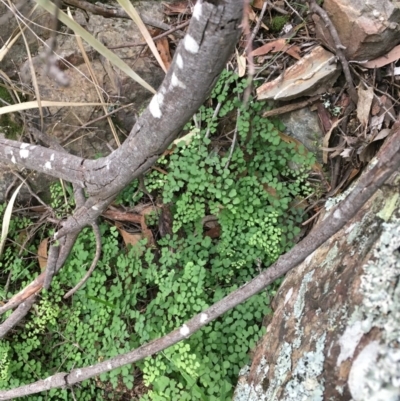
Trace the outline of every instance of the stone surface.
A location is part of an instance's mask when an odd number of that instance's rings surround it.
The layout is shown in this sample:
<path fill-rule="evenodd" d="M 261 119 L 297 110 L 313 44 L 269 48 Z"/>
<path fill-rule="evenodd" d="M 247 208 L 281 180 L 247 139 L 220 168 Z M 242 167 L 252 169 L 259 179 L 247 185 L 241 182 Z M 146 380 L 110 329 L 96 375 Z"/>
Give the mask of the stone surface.
<path fill-rule="evenodd" d="M 288 100 L 307 95 L 314 95 L 326 92 L 336 80 L 340 73 L 340 68 L 334 55 L 320 46 L 317 46 L 308 54 L 298 61 L 277 78 L 275 80 L 265 83 L 257 89 L 257 96 L 258 100 L 266 99 L 283 100 Z"/>
<path fill-rule="evenodd" d="M 38 54 L 33 60 L 35 67 L 41 99 L 64 102 L 99 103 L 100 101 L 88 67 L 85 63 L 77 44 L 75 37 L 71 35 L 59 35 L 58 40 L 57 52 L 59 59 L 58 64 L 70 84 L 66 86 L 60 86 L 46 71 L 47 64 L 43 60 L 44 49 L 40 48 Z M 85 44 L 85 50 L 89 56 L 91 68 L 95 75 L 101 91 L 106 102 L 115 103 L 119 105 L 134 104 L 122 112 L 113 116 L 114 123 L 127 135 L 135 122 L 135 117 L 146 105 L 152 94 L 123 73 L 102 56 L 92 50 L 90 46 Z M 104 44 L 109 47 L 130 42 L 141 42 L 143 38 L 132 20 L 107 18 L 92 14 L 87 21 L 82 18 L 82 13 L 78 10 L 75 14 L 78 20 L 84 21 L 84 28 Z M 45 132 L 57 137 L 62 144 L 77 127 L 105 114 L 101 107 L 88 105 L 76 107 L 49 107 L 45 122 Z M 106 155 L 117 146 L 106 118 L 101 121 L 91 124 L 89 129 L 83 130 L 73 136 L 74 141 L 69 141 L 68 149 L 75 154 L 88 158 L 92 158 L 99 154 Z M 112 50 L 138 74 L 156 89 L 164 77 L 163 71 L 153 61 L 152 55 L 148 52 L 141 56 L 142 47 L 135 46 Z M 27 85 L 31 83 L 29 64 L 25 63 L 19 70 Z M 153 4 L 153 18 L 162 20 L 162 5 L 156 2 L 148 2 Z M 61 60 L 67 60 L 72 64 L 67 65 Z M 148 3 L 145 10 L 149 9 Z"/>
<path fill-rule="evenodd" d="M 319 125 L 319 121 L 317 113 L 312 111 L 308 108 L 304 108 L 280 115 L 279 118 L 286 127 L 285 133 L 298 140 L 309 150 L 316 155 L 320 162 L 322 159 L 322 152 L 320 148 L 323 138 L 323 134 Z"/>
<path fill-rule="evenodd" d="M 36 5 L 35 0 L 29 0 L 22 2 L 18 0 L 11 0 L 11 3 L 19 5 L 19 12 L 28 19 L 35 20 L 35 24 L 30 24 L 29 29 L 25 29 L 24 33 L 28 43 L 31 53 L 34 55 L 43 40 L 47 40 L 50 35 L 50 29 L 52 26 L 52 16 L 39 7 L 34 12 L 33 10 Z M 27 59 L 26 47 L 21 35 L 8 51 L 7 54 L 1 62 L 1 69 L 10 77 L 16 77 L 19 67 Z M 5 3 L 8 2 L 0 2 L 0 49 L 14 33 L 18 31 L 18 25 L 17 21 L 12 15 Z"/>
<path fill-rule="evenodd" d="M 356 401 L 397 401 L 400 396 L 400 282 L 400 178 L 398 174 L 374 196 L 346 226 L 287 275 L 273 303 L 274 313 L 268 324 L 267 332 L 256 348 L 251 366 L 242 369 L 233 401 L 274 401 L 321 400 L 340 401 L 352 399 Z M 327 202 L 325 216 L 329 214 L 332 206 L 342 199 L 346 194 Z"/>
<path fill-rule="evenodd" d="M 357 60 L 361 61 L 370 60 L 385 54 L 400 42 L 400 5 L 399 1 L 381 0 L 325 0 L 323 6 L 337 30 L 341 41 L 342 45 L 346 47 L 344 51 L 348 60 Z M 313 16 L 316 26 L 317 38 L 330 48 L 335 49 L 334 43 L 324 23 L 317 15 Z"/>

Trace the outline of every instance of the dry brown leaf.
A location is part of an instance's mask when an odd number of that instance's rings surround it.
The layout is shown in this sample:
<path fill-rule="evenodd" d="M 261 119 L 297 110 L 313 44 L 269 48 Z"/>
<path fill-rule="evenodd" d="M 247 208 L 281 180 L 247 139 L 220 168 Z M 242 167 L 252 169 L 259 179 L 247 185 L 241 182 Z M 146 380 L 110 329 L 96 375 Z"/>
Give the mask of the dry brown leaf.
<path fill-rule="evenodd" d="M 103 215 L 101 216 L 114 220 L 125 221 L 134 223 L 139 224 L 140 224 L 141 220 L 141 216 L 140 215 L 128 212 L 125 212 L 117 210 L 107 210 L 101 214 Z"/>
<path fill-rule="evenodd" d="M 382 140 L 382 139 L 386 138 L 389 134 L 391 130 L 392 129 L 386 128 L 384 129 L 383 129 L 377 134 L 373 140 L 374 141 Z"/>
<path fill-rule="evenodd" d="M 238 75 L 239 77 L 243 77 L 245 75 L 246 69 L 246 57 L 244 54 L 240 55 L 239 54 L 239 53 L 236 49 L 236 56 L 238 68 Z"/>
<path fill-rule="evenodd" d="M 48 238 L 44 238 L 46 239 L 42 240 L 38 248 L 38 260 L 41 270 L 44 270 L 47 266 L 47 260 L 48 256 L 47 254 Z"/>
<path fill-rule="evenodd" d="M 252 21 L 258 22 L 259 18 L 252 8 L 248 8 L 248 18 Z M 263 28 L 268 31 L 270 29 L 263 23 L 261 23 L 262 28 Z"/>
<path fill-rule="evenodd" d="M 190 14 L 191 12 L 190 7 L 188 7 L 188 2 L 186 1 L 180 1 L 182 2 L 166 3 L 162 3 L 165 8 L 164 12 L 166 15 L 183 14 Z"/>
<path fill-rule="evenodd" d="M 385 55 L 361 64 L 364 67 L 373 69 L 374 68 L 380 68 L 386 65 L 398 60 L 400 57 L 400 45 L 399 45 L 397 46 L 396 46 L 390 51 Z"/>
<path fill-rule="evenodd" d="M 299 60 L 301 58 L 300 53 L 300 47 L 293 45 L 289 45 L 284 38 L 281 38 L 268 43 L 252 51 L 251 56 L 259 56 L 267 54 L 270 52 L 276 53 L 281 51 L 286 53 Z"/>
<path fill-rule="evenodd" d="M 358 169 L 354 168 L 348 178 L 347 183 L 349 183 L 359 174 L 360 170 L 361 169 Z"/>
<path fill-rule="evenodd" d="M 162 38 L 156 42 L 156 46 L 162 60 L 167 70 L 170 68 L 171 62 L 172 60 L 169 47 L 169 43 L 167 38 Z"/>
<path fill-rule="evenodd" d="M 264 183 L 263 186 L 264 190 L 274 198 L 277 198 L 277 193 L 276 189 L 270 186 L 266 183 Z"/>
<path fill-rule="evenodd" d="M 367 87 L 367 89 L 363 89 L 360 84 L 358 90 L 358 94 L 357 113 L 357 117 L 361 123 L 364 127 L 368 124 L 371 107 L 374 95 L 374 91 L 373 87 Z"/>
<path fill-rule="evenodd" d="M 218 238 L 220 237 L 221 233 L 221 228 L 218 224 L 218 226 L 212 228 L 208 230 L 204 233 L 204 236 L 207 236 L 213 239 Z"/>
<path fill-rule="evenodd" d="M 257 9 L 261 9 L 260 10 L 263 8 L 264 0 L 254 0 L 252 4 L 252 8 L 253 7 Z"/>
<path fill-rule="evenodd" d="M 137 245 L 140 240 L 144 238 L 143 237 L 142 234 L 138 233 L 130 233 L 126 231 L 123 229 L 119 229 L 119 231 L 122 237 L 125 244 L 126 245 L 130 245 L 134 246 Z"/>
<path fill-rule="evenodd" d="M 123 239 L 125 245 L 128 246 L 126 245 L 136 246 L 141 239 L 143 239 L 143 235 L 140 233 L 130 233 L 126 231 L 123 227 L 123 224 L 119 223 L 120 222 L 115 222 L 115 226 L 116 226 Z"/>
<path fill-rule="evenodd" d="M 378 99 L 374 98 L 371 108 L 371 115 L 373 116 L 377 115 L 380 111 L 381 110 L 380 101 L 379 103 Z"/>

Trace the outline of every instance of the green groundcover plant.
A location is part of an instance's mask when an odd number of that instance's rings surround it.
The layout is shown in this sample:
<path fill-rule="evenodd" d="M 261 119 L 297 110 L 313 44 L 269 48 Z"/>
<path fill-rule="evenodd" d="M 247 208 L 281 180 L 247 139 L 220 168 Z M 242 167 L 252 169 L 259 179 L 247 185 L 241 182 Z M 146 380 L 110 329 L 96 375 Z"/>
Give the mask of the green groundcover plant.
<path fill-rule="evenodd" d="M 95 238 L 89 227 L 81 233 L 64 267 L 54 279 L 49 291 L 43 291 L 24 324 L 14 330 L 0 344 L 0 389 L 14 387 L 80 366 L 91 365 L 132 349 L 166 334 L 248 281 L 273 262 L 291 247 L 300 231 L 298 227 L 304 217 L 300 202 L 313 191 L 306 179 L 314 158 L 300 146 L 282 140 L 279 131 L 281 123 L 260 117 L 265 104 L 251 100 L 245 108 L 240 99 L 247 83 L 232 72 L 224 71 L 207 104 L 198 111 L 196 127 L 189 125 L 185 128 L 187 135 L 173 150 L 158 161 L 158 168 L 145 176 L 145 188 L 172 211 L 173 220 L 172 233 L 159 238 L 155 247 L 148 247 L 144 239 L 135 248 L 125 249 L 116 227 L 106 222 L 100 223 L 103 244 L 101 258 L 89 281 L 68 301 L 62 296 L 81 279 L 90 265 L 95 253 Z M 249 360 L 249 353 L 265 330 L 261 326 L 263 317 L 271 312 L 269 302 L 277 287 L 276 283 L 194 334 L 190 338 L 136 364 L 126 366 L 82 383 L 72 389 L 58 389 L 25 398 L 29 400 L 71 400 L 71 390 L 78 400 L 121 399 L 139 384 L 149 388 L 136 398 L 144 401 L 179 400 L 184 401 L 209 400 L 222 401 L 231 399 L 238 372 Z M 25 230 L 32 222 L 26 218 L 14 217 L 11 224 L 9 244 L 0 262 L 0 295 L 4 297 L 6 281 L 10 277 L 7 297 L 34 279 L 39 270 L 35 255 L 41 237 L 51 235 L 44 226 L 33 241 L 21 250 Z M 116 204 L 135 205 L 144 195 L 136 181 L 119 195 Z M 67 213 L 72 204 L 64 203 L 61 188 L 58 184 L 52 187 L 53 205 L 60 215 Z M 210 218 L 218 225 L 219 235 L 212 237 L 205 234 L 205 221 Z M 152 216 L 149 225 L 157 226 L 158 216 Z"/>

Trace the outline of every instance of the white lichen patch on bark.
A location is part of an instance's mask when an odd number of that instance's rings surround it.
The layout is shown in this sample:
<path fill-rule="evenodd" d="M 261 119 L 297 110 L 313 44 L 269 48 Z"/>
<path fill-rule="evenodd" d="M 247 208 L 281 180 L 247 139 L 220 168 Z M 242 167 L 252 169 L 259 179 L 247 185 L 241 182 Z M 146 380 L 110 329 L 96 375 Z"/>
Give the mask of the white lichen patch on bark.
<path fill-rule="evenodd" d="M 27 158 L 28 158 L 29 154 L 29 149 L 27 149 L 30 145 L 26 143 L 21 143 L 20 148 L 20 150 L 19 154 L 22 159 Z"/>
<path fill-rule="evenodd" d="M 49 161 L 47 161 L 44 166 L 44 168 L 49 170 L 52 169 L 51 162 Z"/>
<path fill-rule="evenodd" d="M 184 65 L 182 56 L 179 53 L 177 56 L 176 63 L 179 69 L 183 69 L 183 67 Z"/>
<path fill-rule="evenodd" d="M 200 318 L 200 323 L 205 323 L 208 319 L 208 315 L 205 313 L 201 313 Z"/>
<path fill-rule="evenodd" d="M 200 1 L 201 0 L 198 0 L 193 10 L 192 17 L 196 19 L 197 20 L 199 20 L 202 14 L 202 5 Z"/>
<path fill-rule="evenodd" d="M 154 118 L 161 118 L 162 114 L 161 109 L 162 103 L 163 105 L 164 95 L 161 93 L 156 93 L 158 94 L 154 95 L 150 103 L 149 108 L 150 111 Z"/>
<path fill-rule="evenodd" d="M 16 164 L 16 160 L 14 155 L 12 155 L 11 160 L 12 163 L 15 164 Z"/>
<path fill-rule="evenodd" d="M 186 337 L 190 332 L 190 331 L 189 327 L 185 324 L 180 328 L 180 333 L 181 335 Z"/>
<path fill-rule="evenodd" d="M 199 48 L 199 46 L 195 39 L 191 36 L 192 35 L 187 34 L 184 39 L 184 46 L 187 51 L 193 54 L 195 54 L 198 52 Z"/>
<path fill-rule="evenodd" d="M 339 209 L 336 209 L 333 214 L 333 217 L 336 219 L 341 219 L 341 213 Z"/>
<path fill-rule="evenodd" d="M 183 88 L 181 89 L 186 89 L 186 85 L 181 81 L 178 78 L 174 72 L 171 77 L 171 81 L 170 86 L 171 88 L 178 87 Z"/>
<path fill-rule="evenodd" d="M 27 149 L 21 149 L 19 153 L 21 158 L 24 159 L 24 158 L 28 158 L 29 156 L 29 150 Z"/>

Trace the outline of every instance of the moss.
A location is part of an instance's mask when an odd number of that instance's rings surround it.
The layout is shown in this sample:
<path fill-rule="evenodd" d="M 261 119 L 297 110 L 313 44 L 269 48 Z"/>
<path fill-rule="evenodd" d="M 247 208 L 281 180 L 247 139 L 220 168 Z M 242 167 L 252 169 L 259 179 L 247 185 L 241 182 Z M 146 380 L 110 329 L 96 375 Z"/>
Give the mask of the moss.
<path fill-rule="evenodd" d="M 11 139 L 17 139 L 22 132 L 23 128 L 22 124 L 16 122 L 14 115 L 10 114 L 0 115 L 0 134 L 4 134 L 6 138 Z M 6 88 L 0 86 L 0 99 L 1 99 L 8 103 L 13 103 L 13 100 L 10 95 Z"/>
<path fill-rule="evenodd" d="M 270 23 L 268 25 L 271 31 L 274 32 L 280 32 L 286 23 L 289 21 L 290 17 L 289 15 L 280 15 L 272 18 L 271 19 Z"/>

